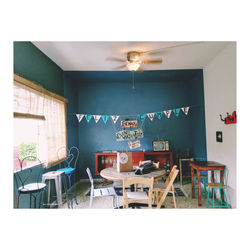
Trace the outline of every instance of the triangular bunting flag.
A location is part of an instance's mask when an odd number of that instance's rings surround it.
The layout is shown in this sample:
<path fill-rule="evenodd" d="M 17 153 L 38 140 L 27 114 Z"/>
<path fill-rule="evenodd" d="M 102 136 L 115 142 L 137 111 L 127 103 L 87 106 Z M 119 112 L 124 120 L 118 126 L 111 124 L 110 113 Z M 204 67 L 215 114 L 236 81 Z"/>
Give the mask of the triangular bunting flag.
<path fill-rule="evenodd" d="M 158 119 L 160 120 L 162 118 L 163 112 L 156 112 L 155 114 Z"/>
<path fill-rule="evenodd" d="M 92 117 L 92 115 L 86 114 L 85 113 L 85 117 L 88 123 L 89 123 L 89 122 Z"/>
<path fill-rule="evenodd" d="M 185 113 L 183 114 L 187 115 L 190 107 L 182 107 L 181 110 Z"/>
<path fill-rule="evenodd" d="M 178 117 L 180 112 L 180 108 L 176 109 L 174 109 L 172 110 L 177 117 Z"/>
<path fill-rule="evenodd" d="M 152 121 L 154 118 L 155 113 L 147 113 L 148 118 Z"/>
<path fill-rule="evenodd" d="M 93 117 L 96 123 L 98 122 L 101 116 L 102 115 L 93 115 Z"/>
<path fill-rule="evenodd" d="M 143 115 L 138 115 L 139 120 L 140 118 L 140 120 L 142 124 L 146 116 L 146 114 L 141 114 Z"/>
<path fill-rule="evenodd" d="M 76 114 L 77 118 L 79 122 L 79 124 L 84 116 L 84 114 Z"/>
<path fill-rule="evenodd" d="M 108 119 L 109 119 L 109 116 L 107 115 L 103 115 L 101 116 L 104 123 L 106 124 Z"/>
<path fill-rule="evenodd" d="M 168 119 L 170 117 L 171 113 L 172 110 L 166 110 L 168 111 L 163 111 L 164 113 L 167 117 Z"/>
<path fill-rule="evenodd" d="M 111 117 L 114 123 L 115 124 L 119 118 L 119 116 L 117 115 L 111 115 Z"/>

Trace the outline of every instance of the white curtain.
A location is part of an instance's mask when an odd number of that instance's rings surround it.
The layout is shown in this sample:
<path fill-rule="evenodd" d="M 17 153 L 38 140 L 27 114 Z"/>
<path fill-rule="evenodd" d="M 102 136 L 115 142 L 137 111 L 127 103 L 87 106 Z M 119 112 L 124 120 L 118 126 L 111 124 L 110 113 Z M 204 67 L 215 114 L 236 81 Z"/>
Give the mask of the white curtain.
<path fill-rule="evenodd" d="M 39 130 L 40 135 L 38 144 L 46 146 L 38 147 L 39 155 L 42 155 L 43 160 L 47 163 L 44 165 L 49 166 L 61 160 L 66 153 L 66 103 L 54 97 L 52 92 L 51 96 L 34 89 L 16 81 L 14 81 L 14 112 L 16 116 L 26 117 L 30 119 L 44 119 L 44 121 L 38 124 L 44 128 Z"/>

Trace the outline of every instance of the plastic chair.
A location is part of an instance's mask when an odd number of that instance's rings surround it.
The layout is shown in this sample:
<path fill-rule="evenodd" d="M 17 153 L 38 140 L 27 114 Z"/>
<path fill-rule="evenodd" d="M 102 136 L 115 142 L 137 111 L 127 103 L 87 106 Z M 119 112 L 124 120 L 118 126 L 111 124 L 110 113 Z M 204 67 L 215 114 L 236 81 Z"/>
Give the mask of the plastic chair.
<path fill-rule="evenodd" d="M 71 179 L 71 175 L 72 177 L 73 173 L 75 178 L 76 166 L 79 155 L 79 149 L 76 147 L 74 146 L 69 149 L 70 150 L 66 149 L 67 153 L 65 161 L 66 162 L 66 166 L 65 168 L 61 168 L 56 171 L 59 171 L 64 172 L 65 176 L 68 177 L 68 183 L 69 191 L 70 199 L 69 197 L 70 202 L 69 207 L 73 208 L 73 202 L 75 201 L 78 206 L 76 191 L 76 185 L 75 187 L 74 194 L 74 198 L 72 194 Z"/>
<path fill-rule="evenodd" d="M 19 199 L 21 194 L 25 194 L 30 196 L 29 207 L 32 208 L 32 197 L 34 200 L 34 208 L 36 208 L 36 201 L 38 196 L 40 197 L 39 200 L 39 207 L 40 209 L 41 202 L 41 198 L 42 194 L 41 194 L 45 189 L 47 184 L 40 182 L 43 171 L 44 170 L 43 165 L 39 159 L 37 157 L 33 156 L 28 156 L 26 157 L 25 157 L 21 160 L 18 158 L 20 165 L 20 171 L 17 171 L 14 175 L 16 185 L 18 193 L 17 202 L 16 207 L 19 208 Z M 36 166 L 23 169 L 24 163 L 27 161 L 34 161 L 38 163 Z M 34 168 L 38 168 L 38 172 L 37 176 L 31 173 Z"/>
<path fill-rule="evenodd" d="M 228 169 L 226 168 L 225 167 L 224 172 L 222 178 L 219 170 L 211 171 L 212 172 L 211 177 L 211 182 L 207 183 L 206 183 L 208 187 L 207 198 L 207 206 L 208 208 L 210 204 L 212 204 L 212 208 L 220 207 L 224 207 L 229 208 L 229 204 L 228 203 L 226 194 L 225 190 L 227 189 L 228 173 Z M 215 191 L 218 190 L 219 192 L 220 199 L 219 202 L 220 203 L 219 205 L 215 205 L 216 200 L 215 199 Z M 221 191 L 223 191 L 225 200 L 225 203 L 222 199 Z M 210 193 L 210 189 L 212 189 L 212 201 L 209 197 Z M 213 178 L 214 175 L 214 180 Z"/>
<path fill-rule="evenodd" d="M 93 208 L 92 207 L 93 198 L 98 197 L 109 196 L 113 196 L 113 207 L 115 208 L 119 208 L 118 196 L 117 195 L 114 188 L 113 187 L 101 188 L 94 188 L 94 182 L 92 176 L 92 175 L 89 168 L 87 168 L 86 171 L 88 175 L 91 184 L 90 197 L 90 201 L 89 208 Z"/>

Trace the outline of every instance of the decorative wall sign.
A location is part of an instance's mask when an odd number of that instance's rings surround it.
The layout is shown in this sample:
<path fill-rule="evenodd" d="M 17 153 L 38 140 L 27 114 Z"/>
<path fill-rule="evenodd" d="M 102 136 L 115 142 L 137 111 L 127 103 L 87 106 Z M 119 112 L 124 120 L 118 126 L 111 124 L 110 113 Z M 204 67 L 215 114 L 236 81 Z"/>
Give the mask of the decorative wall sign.
<path fill-rule="evenodd" d="M 90 119 L 91 121 L 92 115 L 86 114 L 85 114 L 85 117 L 88 123 L 89 123 Z"/>
<path fill-rule="evenodd" d="M 104 123 L 106 124 L 108 119 L 109 119 L 109 116 L 107 115 L 103 115 L 101 116 Z"/>
<path fill-rule="evenodd" d="M 181 109 L 184 113 L 186 116 L 188 114 L 189 108 L 190 107 L 182 107 Z"/>
<path fill-rule="evenodd" d="M 138 115 L 139 120 L 140 118 L 140 120 L 142 124 L 146 116 L 146 114 L 144 114 L 140 115 L 142 114 Z"/>
<path fill-rule="evenodd" d="M 128 120 L 125 120 L 121 121 L 121 127 L 126 128 L 133 127 L 137 128 L 138 127 L 138 123 L 137 120 L 130 120 L 126 121 Z"/>
<path fill-rule="evenodd" d="M 236 112 L 235 110 L 232 114 L 233 115 L 229 115 L 228 111 L 227 113 L 227 117 L 224 118 L 226 119 L 222 119 L 222 116 L 220 115 L 221 120 L 225 122 L 225 124 L 232 124 L 237 123 L 237 119 Z"/>
<path fill-rule="evenodd" d="M 128 144 L 130 149 L 132 149 L 139 148 L 141 145 L 139 140 L 133 142 L 129 141 Z"/>
<path fill-rule="evenodd" d="M 143 131 L 140 127 L 139 129 L 133 130 L 123 130 L 116 133 L 116 139 L 117 141 L 132 140 L 140 138 L 144 138 Z"/>
<path fill-rule="evenodd" d="M 152 121 L 153 121 L 155 116 L 160 120 L 161 120 L 164 113 L 167 118 L 170 118 L 171 113 L 173 112 L 177 118 L 179 116 L 181 109 L 185 115 L 189 115 L 188 114 L 190 107 L 183 107 L 181 108 L 177 108 L 175 109 L 149 113 L 133 115 L 134 116 L 143 123 L 146 117 L 147 117 Z M 110 116 L 112 120 L 114 124 L 115 124 L 121 115 L 102 115 L 82 114 L 73 114 L 77 117 L 79 124 L 82 119 L 85 116 L 87 122 L 89 123 L 92 117 L 93 117 L 96 123 L 98 123 L 101 117 L 104 123 L 106 124 Z M 221 121 L 225 121 L 225 124 L 236 123 L 236 112 L 233 112 L 232 116 L 230 116 L 227 112 L 228 116 L 223 120 L 221 116 Z M 121 123 L 121 127 L 138 127 L 138 122 L 139 121 L 136 120 L 132 121 L 122 121 Z"/>
<path fill-rule="evenodd" d="M 180 112 L 180 108 L 176 109 L 174 109 L 172 110 L 177 117 L 178 117 Z"/>
<path fill-rule="evenodd" d="M 96 123 L 98 122 L 101 116 L 102 115 L 93 115 L 93 117 Z"/>
<path fill-rule="evenodd" d="M 111 117 L 114 123 L 115 124 L 119 118 L 119 115 L 111 115 Z"/>
<path fill-rule="evenodd" d="M 79 124 L 80 122 L 84 116 L 84 114 L 76 114 Z"/>
<path fill-rule="evenodd" d="M 155 113 L 147 113 L 148 118 L 152 121 L 153 121 Z"/>
<path fill-rule="evenodd" d="M 172 110 L 166 110 L 168 111 L 163 111 L 164 113 L 167 117 L 168 119 L 170 117 L 171 113 Z"/>
<path fill-rule="evenodd" d="M 163 112 L 156 112 L 155 115 L 159 120 L 162 118 Z"/>
<path fill-rule="evenodd" d="M 153 151 L 168 151 L 169 149 L 169 145 L 168 141 L 163 141 L 164 140 L 160 141 L 155 141 L 151 142 L 153 143 Z"/>

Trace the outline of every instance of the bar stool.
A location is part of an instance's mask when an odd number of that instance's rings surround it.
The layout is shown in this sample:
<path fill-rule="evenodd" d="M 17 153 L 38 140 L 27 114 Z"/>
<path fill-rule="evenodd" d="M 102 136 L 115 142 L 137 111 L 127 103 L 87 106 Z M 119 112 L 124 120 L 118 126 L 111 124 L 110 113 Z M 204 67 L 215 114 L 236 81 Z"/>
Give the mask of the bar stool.
<path fill-rule="evenodd" d="M 79 150 L 77 147 L 73 146 L 68 150 L 66 147 L 67 154 L 65 160 L 66 166 L 67 167 L 59 169 L 56 171 L 64 172 L 66 178 L 67 176 L 68 178 L 68 182 L 69 192 L 70 198 L 69 196 L 70 203 L 68 203 L 68 207 L 71 208 L 69 207 L 73 208 L 73 204 L 74 200 L 75 202 L 78 206 L 76 191 L 76 185 L 74 185 L 74 198 L 72 193 L 71 178 L 71 177 L 73 174 L 76 181 L 76 168 L 79 155 Z"/>
<path fill-rule="evenodd" d="M 61 180 L 62 182 L 61 175 L 65 172 L 61 171 L 51 171 L 42 175 L 42 183 L 44 183 L 48 180 L 49 181 L 48 186 L 48 201 L 47 205 L 53 205 L 50 202 L 50 194 L 51 190 L 50 185 L 52 180 L 53 181 L 54 179 L 55 185 L 56 190 L 57 204 L 60 209 L 62 206 L 62 189 Z M 65 184 L 64 187 L 65 189 Z"/>

